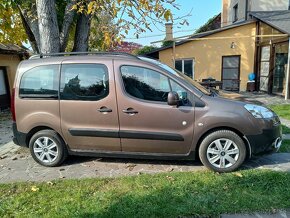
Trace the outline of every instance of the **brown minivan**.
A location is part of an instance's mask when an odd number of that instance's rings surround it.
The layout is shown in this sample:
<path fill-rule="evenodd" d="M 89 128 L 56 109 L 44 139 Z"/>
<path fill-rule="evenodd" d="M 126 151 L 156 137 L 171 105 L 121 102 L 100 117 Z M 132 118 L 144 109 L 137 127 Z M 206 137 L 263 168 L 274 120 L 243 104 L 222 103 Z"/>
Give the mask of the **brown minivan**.
<path fill-rule="evenodd" d="M 218 172 L 229 172 L 237 169 L 245 160 L 254 154 L 275 151 L 280 147 L 282 139 L 281 126 L 278 116 L 270 110 L 264 107 L 225 98 L 211 92 L 183 74 L 155 60 L 118 53 L 59 53 L 34 56 L 20 63 L 14 85 L 12 103 L 14 142 L 19 145 L 29 147 L 34 160 L 45 166 L 56 166 L 61 164 L 69 154 L 74 155 L 94 155 L 104 157 L 171 159 L 193 160 L 199 158 L 206 167 Z"/>

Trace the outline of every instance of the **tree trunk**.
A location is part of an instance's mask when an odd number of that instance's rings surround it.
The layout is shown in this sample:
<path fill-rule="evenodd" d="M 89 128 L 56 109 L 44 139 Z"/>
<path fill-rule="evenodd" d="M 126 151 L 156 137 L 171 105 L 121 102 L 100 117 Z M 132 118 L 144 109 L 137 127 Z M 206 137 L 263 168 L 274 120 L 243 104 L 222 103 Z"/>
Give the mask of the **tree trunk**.
<path fill-rule="evenodd" d="M 55 2 L 54 0 L 38 0 L 36 1 L 37 7 L 38 21 L 40 37 L 40 52 L 43 53 L 55 53 L 60 52 L 60 37 L 56 11 Z"/>
<path fill-rule="evenodd" d="M 73 5 L 76 4 L 76 0 L 69 0 L 65 9 L 65 13 L 63 21 L 62 29 L 60 33 L 60 47 L 61 45 L 60 51 L 63 52 L 64 52 L 67 46 L 69 34 L 70 28 L 72 24 L 74 16 L 75 16 L 75 10 L 72 10 Z"/>
<path fill-rule="evenodd" d="M 78 52 L 84 52 L 88 51 L 88 44 L 90 28 L 90 22 L 91 24 L 90 16 L 85 14 L 80 14 L 77 21 L 76 31 L 75 33 L 74 46 L 73 51 Z"/>
<path fill-rule="evenodd" d="M 26 32 L 28 34 L 28 38 L 34 51 L 34 52 L 39 53 L 40 45 L 40 36 L 39 29 L 38 25 L 37 12 L 35 4 L 33 4 L 31 8 L 31 14 L 35 15 L 33 16 L 35 17 L 30 17 L 32 16 L 27 13 L 27 10 L 23 10 L 18 4 L 18 10 L 19 8 L 21 18 Z"/>
<path fill-rule="evenodd" d="M 25 18 L 25 14 L 19 5 L 18 7 L 19 11 L 23 26 L 28 37 L 28 39 L 32 48 L 34 52 L 35 53 L 39 53 L 39 51 L 38 44 L 34 35 L 29 24 L 29 22 L 27 18 L 26 16 Z M 38 29 L 38 24 L 37 27 Z"/>

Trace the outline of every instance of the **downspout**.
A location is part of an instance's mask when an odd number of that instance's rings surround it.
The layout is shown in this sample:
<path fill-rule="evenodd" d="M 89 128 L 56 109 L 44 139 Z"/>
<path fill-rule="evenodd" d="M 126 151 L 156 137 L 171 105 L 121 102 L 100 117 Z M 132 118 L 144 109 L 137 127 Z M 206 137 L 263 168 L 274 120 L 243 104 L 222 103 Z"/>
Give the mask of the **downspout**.
<path fill-rule="evenodd" d="M 290 96 L 288 95 L 290 94 L 289 91 L 289 87 L 290 77 L 289 79 L 290 75 L 290 36 L 289 39 L 289 43 L 288 47 L 289 45 L 288 54 L 288 62 L 287 66 L 286 79 L 286 89 L 285 96 L 285 100 L 289 99 Z"/>
<path fill-rule="evenodd" d="M 245 5 L 246 3 L 245 8 L 245 19 L 247 22 L 248 18 L 248 12 L 249 4 L 249 0 L 245 0 Z"/>

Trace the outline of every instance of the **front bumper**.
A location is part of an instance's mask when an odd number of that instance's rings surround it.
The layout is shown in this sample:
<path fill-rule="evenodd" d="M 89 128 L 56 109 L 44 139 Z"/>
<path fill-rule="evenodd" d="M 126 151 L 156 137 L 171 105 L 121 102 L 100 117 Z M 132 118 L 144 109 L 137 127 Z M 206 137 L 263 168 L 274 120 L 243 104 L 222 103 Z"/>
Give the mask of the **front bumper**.
<path fill-rule="evenodd" d="M 253 155 L 264 153 L 274 152 L 278 151 L 282 143 L 282 127 L 280 124 L 276 126 L 274 126 L 270 129 L 264 129 L 262 133 L 263 134 L 255 135 L 247 135 L 246 137 L 248 140 L 250 144 L 252 152 Z"/>
<path fill-rule="evenodd" d="M 13 133 L 13 142 L 17 145 L 25 147 L 29 147 L 28 146 L 26 142 L 27 134 L 20 132 L 17 130 L 17 126 L 15 122 L 14 121 L 12 125 Z"/>

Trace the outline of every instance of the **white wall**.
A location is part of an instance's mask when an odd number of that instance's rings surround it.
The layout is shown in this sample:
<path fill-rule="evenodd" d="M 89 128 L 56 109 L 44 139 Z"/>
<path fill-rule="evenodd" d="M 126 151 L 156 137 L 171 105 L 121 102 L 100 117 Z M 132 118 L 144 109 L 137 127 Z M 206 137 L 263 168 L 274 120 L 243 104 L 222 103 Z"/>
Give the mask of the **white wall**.
<path fill-rule="evenodd" d="M 249 3 L 249 10 L 252 11 L 267 11 L 284 10 L 288 10 L 289 4 L 289 0 L 250 0 Z"/>
<path fill-rule="evenodd" d="M 234 6 L 238 3 L 238 21 L 242 21 L 246 19 L 245 18 L 246 0 L 223 0 L 223 8 L 222 10 L 224 14 L 227 14 L 227 16 L 223 16 L 222 25 L 223 26 L 231 25 L 233 23 L 234 15 L 234 9 L 233 11 Z M 248 5 L 248 10 L 249 12 L 254 11 L 271 11 L 284 10 L 288 10 L 290 0 L 249 0 Z"/>

